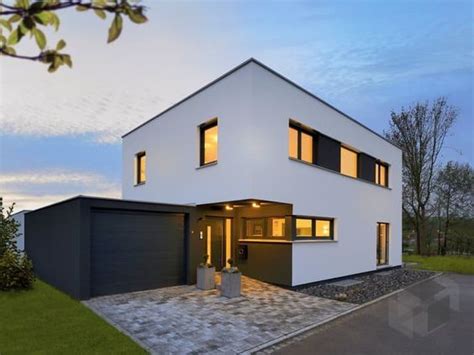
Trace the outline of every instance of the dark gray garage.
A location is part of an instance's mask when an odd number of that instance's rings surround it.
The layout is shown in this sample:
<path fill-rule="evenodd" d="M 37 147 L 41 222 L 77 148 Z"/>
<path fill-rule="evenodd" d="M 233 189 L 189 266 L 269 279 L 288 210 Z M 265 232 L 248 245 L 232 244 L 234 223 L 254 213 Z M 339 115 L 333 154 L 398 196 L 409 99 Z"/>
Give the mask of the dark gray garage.
<path fill-rule="evenodd" d="M 190 238 L 190 226 L 194 218 L 194 207 L 188 206 L 105 199 L 80 196 L 28 213 L 25 219 L 25 244 L 27 253 L 32 259 L 38 277 L 78 299 L 86 299 L 96 296 L 150 289 L 194 282 L 194 272 L 202 247 L 199 240 Z"/>

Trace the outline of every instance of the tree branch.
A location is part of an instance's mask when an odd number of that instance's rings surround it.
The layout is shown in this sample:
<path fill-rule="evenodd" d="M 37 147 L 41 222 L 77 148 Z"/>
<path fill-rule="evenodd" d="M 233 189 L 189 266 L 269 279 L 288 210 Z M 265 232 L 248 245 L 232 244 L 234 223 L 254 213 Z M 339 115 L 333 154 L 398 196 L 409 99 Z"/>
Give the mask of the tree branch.
<path fill-rule="evenodd" d="M 39 55 L 35 56 L 28 56 L 13 54 L 6 51 L 5 49 L 6 48 L 0 47 L 0 53 L 3 55 L 18 59 L 21 59 L 35 61 L 39 61 L 44 58 L 44 53 L 40 53 Z"/>

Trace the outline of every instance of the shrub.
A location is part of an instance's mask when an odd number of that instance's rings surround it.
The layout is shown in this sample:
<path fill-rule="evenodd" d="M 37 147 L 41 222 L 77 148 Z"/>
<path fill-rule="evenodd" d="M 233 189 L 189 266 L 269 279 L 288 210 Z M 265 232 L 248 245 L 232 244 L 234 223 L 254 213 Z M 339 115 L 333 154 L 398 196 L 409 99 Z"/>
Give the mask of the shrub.
<path fill-rule="evenodd" d="M 19 235 L 18 230 L 19 225 L 12 217 L 14 205 L 6 209 L 0 204 L 0 290 L 25 289 L 31 288 L 34 280 L 33 266 L 31 261 L 26 254 L 20 252 L 16 245 L 16 239 Z"/>

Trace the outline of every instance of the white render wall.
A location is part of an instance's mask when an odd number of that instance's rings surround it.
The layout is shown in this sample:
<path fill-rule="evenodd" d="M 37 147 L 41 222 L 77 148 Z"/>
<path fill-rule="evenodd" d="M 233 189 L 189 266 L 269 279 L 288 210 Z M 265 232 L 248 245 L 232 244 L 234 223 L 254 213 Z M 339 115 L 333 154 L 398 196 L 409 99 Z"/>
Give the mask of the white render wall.
<path fill-rule="evenodd" d="M 24 246 L 25 248 L 24 242 L 25 238 L 24 237 L 25 214 L 25 213 L 30 212 L 27 210 L 23 210 L 12 215 L 12 217 L 19 225 L 18 233 L 19 235 L 16 239 L 17 247 L 20 251 L 24 251 Z"/>
<path fill-rule="evenodd" d="M 302 284 L 376 269 L 376 222 L 390 222 L 389 264 L 393 266 L 401 264 L 401 151 L 378 136 L 258 65 L 252 62 L 124 138 L 123 147 L 123 197 L 127 199 L 145 200 L 174 203 L 206 203 L 253 198 L 292 203 L 294 215 L 335 217 L 336 242 L 293 242 L 293 285 Z M 318 131 L 390 164 L 389 189 L 340 175 L 323 169 L 288 159 L 288 123 L 290 118 L 313 128 Z M 218 116 L 219 137 L 218 164 L 199 169 L 199 144 L 198 125 Z M 143 150 L 147 152 L 147 181 L 145 185 L 133 187 L 133 160 L 136 153 Z"/>

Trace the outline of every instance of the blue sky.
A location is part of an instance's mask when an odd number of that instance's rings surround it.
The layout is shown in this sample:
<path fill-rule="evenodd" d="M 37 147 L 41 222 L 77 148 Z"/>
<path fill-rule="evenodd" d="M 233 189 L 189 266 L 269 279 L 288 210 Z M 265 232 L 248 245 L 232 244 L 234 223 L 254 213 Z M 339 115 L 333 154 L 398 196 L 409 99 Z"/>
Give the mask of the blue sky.
<path fill-rule="evenodd" d="M 79 194 L 120 197 L 121 165 L 121 135 L 250 57 L 258 59 L 380 133 L 387 129 L 390 112 L 419 100 L 431 100 L 442 95 L 459 108 L 459 117 L 443 152 L 443 160 L 451 159 L 474 163 L 473 87 L 474 23 L 472 1 L 347 1 L 165 1 L 143 1 L 148 8 L 149 23 L 139 26 L 126 22 L 121 38 L 113 44 L 106 45 L 107 29 L 110 19 L 104 22 L 92 14 L 63 11 L 60 33 L 51 33 L 52 44 L 62 37 L 69 43 L 65 50 L 73 56 L 74 66 L 72 70 L 65 68 L 52 75 L 47 73 L 43 65 L 0 58 L 0 193 L 7 202 L 16 201 L 18 209 L 33 208 Z M 17 51 L 34 54 L 35 46 L 26 38 Z"/>

